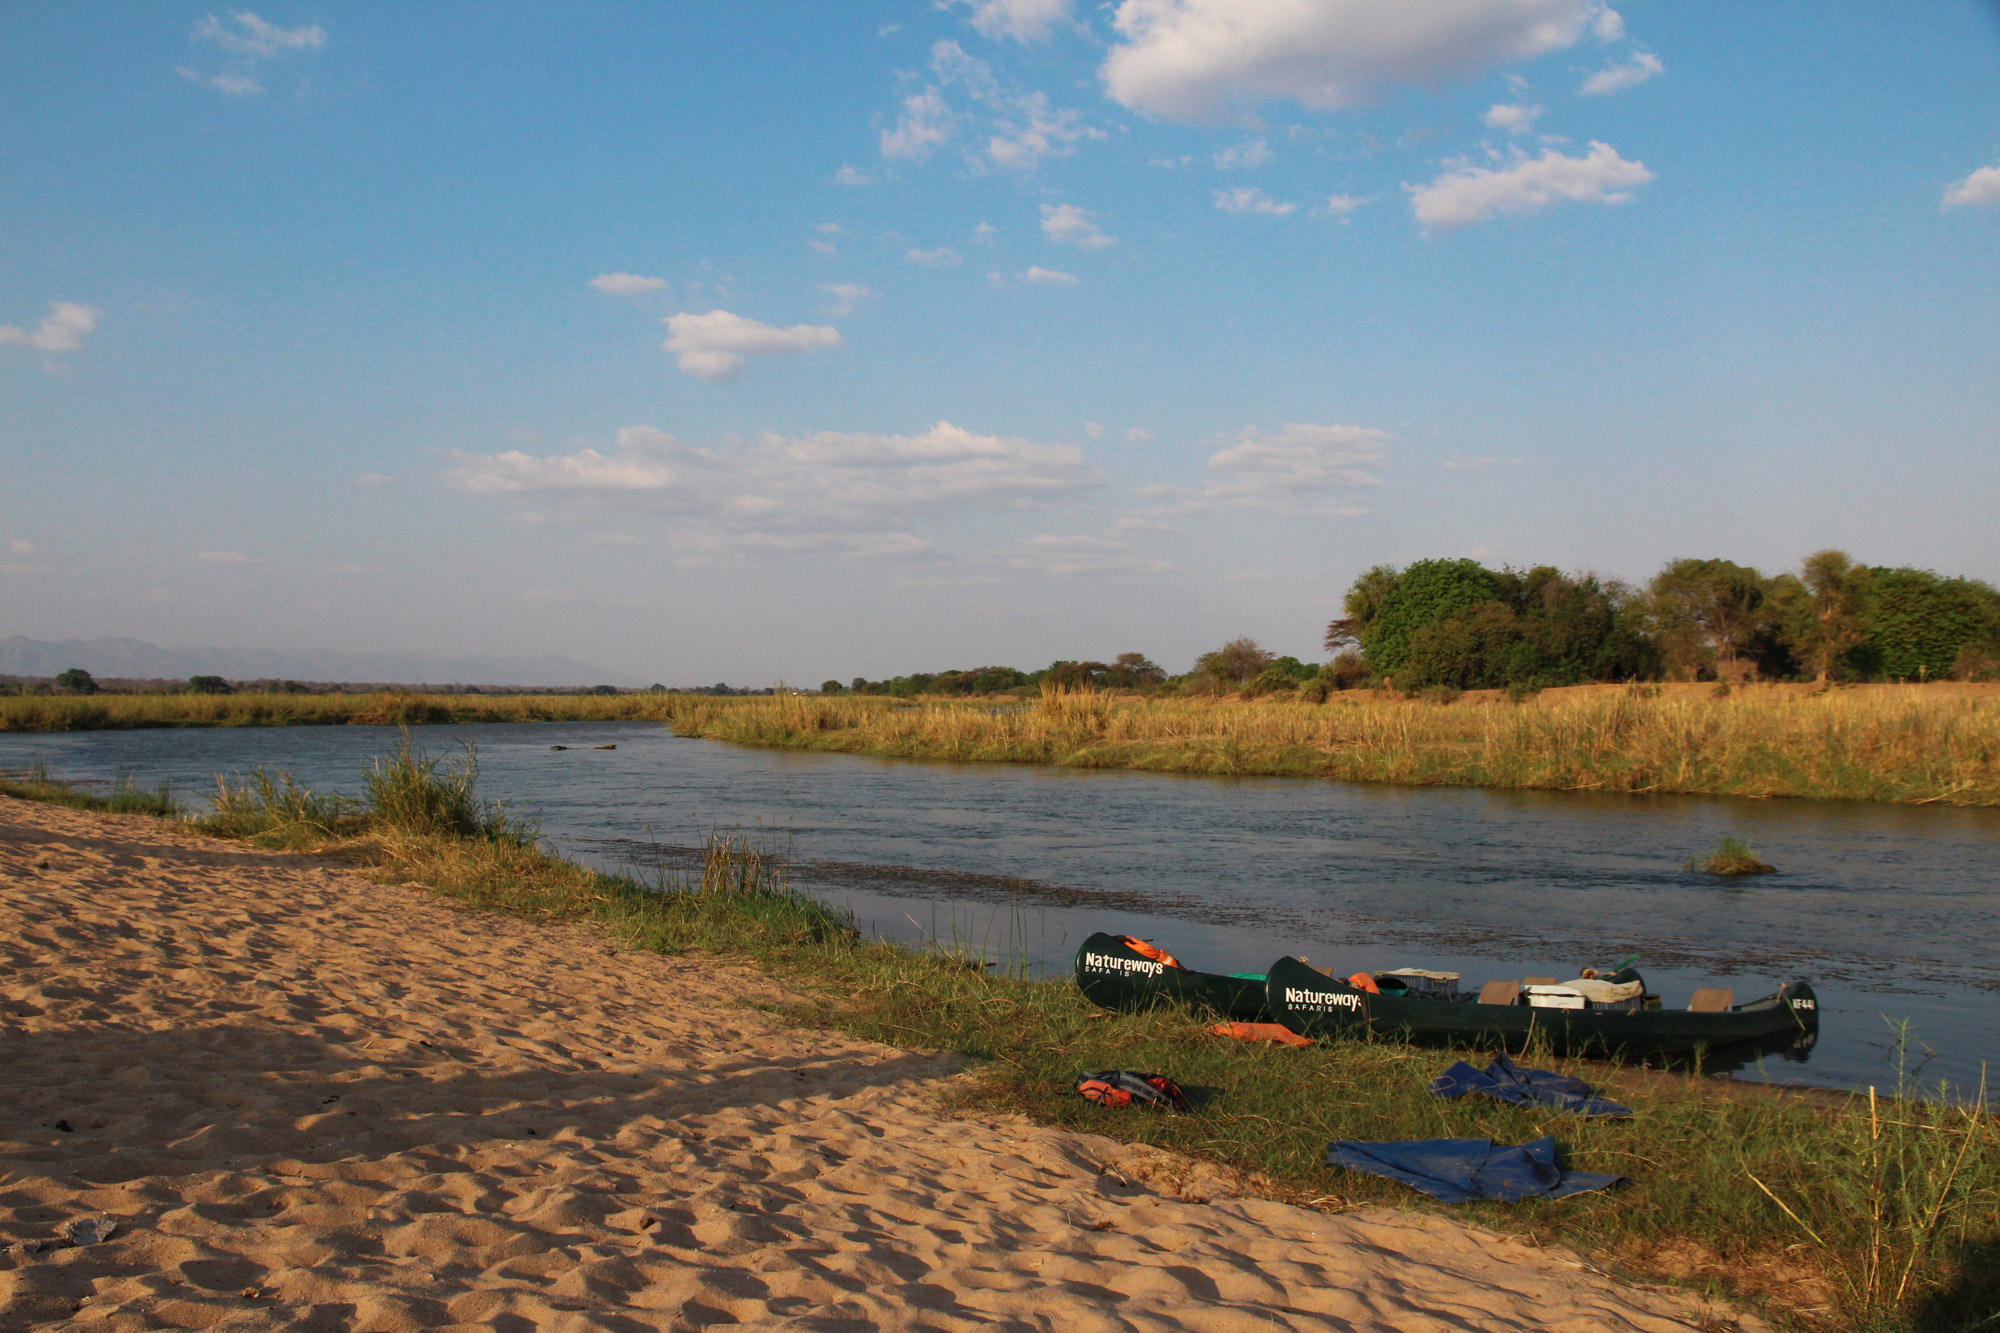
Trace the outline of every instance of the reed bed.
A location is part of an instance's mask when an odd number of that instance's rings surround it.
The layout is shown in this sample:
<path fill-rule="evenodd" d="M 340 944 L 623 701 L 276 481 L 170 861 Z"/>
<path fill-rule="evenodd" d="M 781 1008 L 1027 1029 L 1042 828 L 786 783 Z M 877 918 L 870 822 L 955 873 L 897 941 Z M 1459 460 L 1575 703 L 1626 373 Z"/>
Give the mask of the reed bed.
<path fill-rule="evenodd" d="M 1520 702 L 1441 703 L 1367 692 L 1334 695 L 1326 702 L 1108 698 L 1099 694 L 1054 692 L 1022 704 L 790 695 L 730 699 L 676 695 L 666 719 L 679 733 L 751 745 L 912 758 L 1042 763 L 1210 774 L 1299 775 L 1413 785 L 1485 786 L 1639 793 L 1684 793 L 1985 805 L 2000 804 L 2000 697 L 1941 693 L 1918 686 L 1815 691 L 1779 688 L 1736 689 L 1725 695 L 1627 686 Z"/>
<path fill-rule="evenodd" d="M 491 695 L 394 692 L 309 694 L 244 692 L 225 695 L 186 693 L 0 697 L 0 732 L 40 732 L 183 727 L 466 724 L 511 722 L 666 721 L 673 709 L 672 696 L 656 693 L 608 695 Z"/>
<path fill-rule="evenodd" d="M 433 760 L 408 739 L 373 765 L 361 800 L 319 795 L 278 773 L 224 782 L 225 800 L 199 826 L 215 834 L 344 858 L 391 882 L 416 882 L 469 908 L 536 920 L 592 922 L 633 947 L 663 952 L 694 950 L 755 961 L 791 988 L 780 1015 L 912 1048 L 960 1051 L 976 1063 L 945 1097 L 965 1109 L 1024 1113 L 1038 1120 L 1171 1149 L 1237 1178 L 1237 1188 L 1328 1210 L 1367 1205 L 1441 1208 L 1391 1183 L 1324 1165 L 1329 1140 L 1482 1137 L 1515 1143 L 1553 1132 L 1570 1165 L 1629 1176 L 1629 1188 L 1554 1202 L 1461 1206 L 1451 1215 L 1582 1249 L 1614 1270 L 1754 1300 L 1783 1327 L 1915 1333 L 1986 1328 L 2000 1321 L 2000 1135 L 1982 1090 L 1927 1102 L 1906 1096 L 1757 1093 L 1700 1078 L 1537 1059 L 1600 1082 L 1635 1108 L 1633 1120 L 1597 1123 L 1550 1111 L 1432 1099 L 1424 1088 L 1455 1054 L 1374 1041 L 1335 1041 L 1300 1051 L 1231 1041 L 1209 1034 L 1206 1017 L 1173 1008 L 1130 1014 L 1099 1011 L 1066 982 L 1036 981 L 948 946 L 913 948 L 860 940 L 849 916 L 790 889 L 781 864 L 738 835 L 713 836 L 700 873 L 650 882 L 596 871 L 550 855 L 530 825 L 476 799 L 477 755 Z M 1095 1108 L 1069 1091 L 1077 1073 L 1106 1066 L 1166 1070 L 1199 1096 L 1199 1110 L 1185 1117 Z M 41 773 L 43 799 L 62 785 Z"/>

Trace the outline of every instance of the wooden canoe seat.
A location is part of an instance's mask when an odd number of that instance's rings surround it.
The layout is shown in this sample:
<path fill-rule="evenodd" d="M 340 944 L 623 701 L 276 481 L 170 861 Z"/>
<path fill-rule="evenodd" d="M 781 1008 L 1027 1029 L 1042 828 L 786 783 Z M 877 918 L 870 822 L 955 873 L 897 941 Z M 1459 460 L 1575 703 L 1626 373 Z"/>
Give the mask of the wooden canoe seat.
<path fill-rule="evenodd" d="M 1555 985 L 1560 984 L 1559 979 L 1555 977 L 1528 977 L 1523 979 L 1522 985 Z"/>
<path fill-rule="evenodd" d="M 1482 1004 L 1512 1005 L 1518 1002 L 1522 983 L 1511 981 L 1496 981 L 1485 982 L 1477 1001 Z"/>
<path fill-rule="evenodd" d="M 1730 1011 L 1733 1004 L 1733 990 L 1728 988 L 1701 988 L 1694 992 L 1689 1007 L 1689 1012 L 1704 1013 L 1722 1013 Z"/>

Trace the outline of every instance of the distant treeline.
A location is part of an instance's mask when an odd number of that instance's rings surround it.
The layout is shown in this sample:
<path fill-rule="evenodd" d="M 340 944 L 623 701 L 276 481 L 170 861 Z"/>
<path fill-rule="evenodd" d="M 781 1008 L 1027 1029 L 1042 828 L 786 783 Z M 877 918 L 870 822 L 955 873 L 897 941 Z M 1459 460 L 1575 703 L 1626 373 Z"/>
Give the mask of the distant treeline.
<path fill-rule="evenodd" d="M 1489 689 L 1522 691 L 1592 682 L 1796 680 L 1872 681 L 1989 680 L 2000 676 L 2000 591 L 1981 581 L 1918 569 L 1860 565 L 1838 550 L 1809 555 L 1798 572 L 1766 576 L 1753 568 L 1718 559 L 1675 559 L 1643 586 L 1548 567 L 1491 569 L 1472 559 L 1439 559 L 1370 569 L 1356 579 L 1324 637 L 1330 661 L 1318 665 L 1270 653 L 1246 637 L 1202 655 L 1185 674 L 1172 675 L 1141 653 L 1123 653 L 1111 661 L 1059 660 L 1035 672 L 1000 666 L 822 683 L 821 692 L 906 697 L 1089 688 L 1147 693 L 1260 695 L 1294 691 L 1312 699 L 1345 688 L 1392 686 L 1407 691 Z"/>
<path fill-rule="evenodd" d="M 155 678 L 97 678 L 89 671 L 74 666 L 52 677 L 0 676 L 0 697 L 51 695 L 140 694 L 149 695 L 309 695 L 411 693 L 459 696 L 536 696 L 613 695 L 635 692 L 608 685 L 558 687 L 477 685 L 461 683 L 306 682 L 270 678 L 233 680 L 214 675 L 198 675 L 182 680 Z M 756 693 L 720 685 L 712 687 L 690 687 L 681 693 Z M 666 692 L 667 687 L 655 684 L 649 692 Z"/>
<path fill-rule="evenodd" d="M 1799 572 L 1771 575 L 1722 559 L 1673 560 L 1641 588 L 1543 567 L 1493 571 L 1470 559 L 1420 561 L 1402 570 L 1379 565 L 1358 577 L 1325 637 L 1337 673 L 1385 678 L 1406 689 L 1538 687 L 1638 679 L 1743 681 L 1753 679 L 1862 681 L 1988 680 L 2000 673 L 2000 593 L 1985 582 L 1918 569 L 1860 565 L 1836 549 L 1807 556 Z"/>

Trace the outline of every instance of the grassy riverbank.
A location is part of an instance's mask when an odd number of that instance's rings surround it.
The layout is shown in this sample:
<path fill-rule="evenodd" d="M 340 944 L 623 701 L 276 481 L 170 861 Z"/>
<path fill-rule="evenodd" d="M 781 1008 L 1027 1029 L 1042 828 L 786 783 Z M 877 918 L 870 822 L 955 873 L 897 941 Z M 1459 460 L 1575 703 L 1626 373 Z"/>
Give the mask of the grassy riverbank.
<path fill-rule="evenodd" d="M 1739 1096 L 1706 1080 L 1586 1068 L 1636 1107 L 1634 1120 L 1608 1124 L 1484 1104 L 1435 1102 L 1423 1088 L 1452 1055 L 1382 1043 L 1331 1043 L 1303 1051 L 1249 1046 L 1210 1036 L 1199 1017 L 1176 1011 L 1131 1015 L 1097 1011 L 1069 985 L 1000 976 L 950 955 L 861 941 L 841 914 L 787 890 L 772 866 L 741 842 L 713 846 L 701 878 L 651 886 L 566 863 L 537 846 L 531 829 L 478 802 L 470 765 L 437 764 L 406 752 L 373 767 L 360 803 L 319 795 L 272 776 L 240 784 L 203 825 L 212 834 L 341 857 L 394 882 L 414 881 L 469 908 L 537 920 L 594 922 L 633 947 L 669 952 L 699 949 L 756 963 L 795 991 L 786 1016 L 913 1048 L 962 1051 L 976 1063 L 951 1096 L 965 1108 L 1008 1111 L 1173 1149 L 1245 1178 L 1251 1189 L 1314 1207 L 1435 1206 L 1396 1186 L 1322 1165 L 1329 1140 L 1477 1136 L 1510 1142 L 1556 1133 L 1572 1166 L 1630 1175 L 1629 1189 L 1553 1203 L 1450 1209 L 1460 1217 L 1578 1247 L 1630 1275 L 1667 1278 L 1753 1298 L 1792 1326 L 1915 1330 L 1971 1328 L 2000 1309 L 2000 1139 L 1990 1115 L 1898 1101 L 1781 1094 Z M 1179 1118 L 1099 1110 L 1069 1094 L 1078 1071 L 1113 1066 L 1164 1070 L 1207 1095 L 1200 1113 Z"/>
<path fill-rule="evenodd" d="M 39 732 L 191 727 L 350 725 L 413 725 L 564 721 L 665 721 L 672 711 L 674 697 L 659 692 L 609 695 L 445 694 L 399 692 L 321 694 L 240 692 L 228 694 L 178 693 L 73 695 L 29 695 L 0 697 L 0 732 Z"/>
<path fill-rule="evenodd" d="M 1388 783 L 2000 805 L 2000 692 L 1990 687 L 1935 684 L 1818 689 L 1802 686 L 1590 686 L 1551 691 L 1516 704 L 1488 693 L 1447 702 L 1366 691 L 1336 693 L 1320 704 L 1294 699 L 1147 698 L 1060 692 L 1032 698 L 893 698 L 787 694 L 735 697 L 658 693 L 612 695 L 298 694 L 37 696 L 0 698 L 0 732 L 176 727 L 623 721 L 665 722 L 680 734 L 756 746 L 935 760 L 1021 762 L 1206 774 L 1308 776 Z"/>
<path fill-rule="evenodd" d="M 1336 694 L 1323 703 L 1185 699 L 1123 700 L 1092 694 L 1051 694 L 1013 707 L 975 701 L 799 696 L 731 699 L 678 696 L 667 718 L 679 733 L 759 746 L 926 759 L 1003 761 L 1209 774 L 1297 775 L 1407 784 L 2000 805 L 2000 698 L 1989 693 L 1892 686 L 1816 691 L 1796 687 L 1692 688 L 1638 686 L 1555 690 L 1517 705 L 1494 699 L 1442 703 L 1367 692 Z"/>

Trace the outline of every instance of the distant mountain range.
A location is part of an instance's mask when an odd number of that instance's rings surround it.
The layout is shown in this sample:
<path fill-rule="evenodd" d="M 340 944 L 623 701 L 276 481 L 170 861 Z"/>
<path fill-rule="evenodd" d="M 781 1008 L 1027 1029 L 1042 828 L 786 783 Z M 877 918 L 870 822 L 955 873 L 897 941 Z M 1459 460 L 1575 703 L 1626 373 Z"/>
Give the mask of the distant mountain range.
<path fill-rule="evenodd" d="M 132 638 L 42 641 L 16 636 L 0 639 L 0 675 L 51 677 L 74 666 L 104 679 L 183 679 L 195 675 L 217 675 L 232 680 L 290 680 L 319 683 L 465 684 L 531 686 L 583 686 L 603 684 L 637 687 L 648 683 L 559 655 L 521 658 L 328 651 L 284 651 L 211 647 L 164 648 Z"/>

